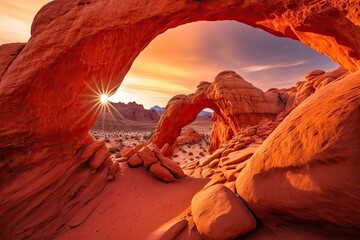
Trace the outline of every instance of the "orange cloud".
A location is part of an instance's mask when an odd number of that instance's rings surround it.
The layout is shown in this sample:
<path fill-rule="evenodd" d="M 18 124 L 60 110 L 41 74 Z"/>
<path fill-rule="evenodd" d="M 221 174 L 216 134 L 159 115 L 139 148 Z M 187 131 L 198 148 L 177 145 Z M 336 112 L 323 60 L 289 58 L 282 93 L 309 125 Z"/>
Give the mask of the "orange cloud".
<path fill-rule="evenodd" d="M 49 0 L 3 0 L 0 3 L 0 45 L 5 43 L 16 42 L 27 42 L 30 36 L 30 31 L 32 22 L 34 17 L 43 5 L 51 1 Z"/>

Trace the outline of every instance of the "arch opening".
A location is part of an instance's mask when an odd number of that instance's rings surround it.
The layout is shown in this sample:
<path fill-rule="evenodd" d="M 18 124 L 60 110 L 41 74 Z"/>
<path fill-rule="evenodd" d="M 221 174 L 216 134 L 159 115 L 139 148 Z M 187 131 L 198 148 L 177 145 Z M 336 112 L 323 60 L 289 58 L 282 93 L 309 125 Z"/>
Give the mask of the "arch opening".
<path fill-rule="evenodd" d="M 125 82 L 125 87 L 123 91 L 118 91 L 119 98 L 112 97 L 112 101 L 132 101 L 136 100 L 140 104 L 147 103 L 147 108 L 157 105 L 164 104 L 164 100 L 160 97 L 153 101 L 153 96 L 147 98 L 146 94 L 173 95 L 183 92 L 190 93 L 195 87 L 191 86 L 186 89 L 181 85 L 176 83 L 190 81 L 196 83 L 212 79 L 219 72 L 227 68 L 236 69 L 241 75 L 250 76 L 244 78 L 249 81 L 256 79 L 257 86 L 261 86 L 263 90 L 275 86 L 271 84 L 263 85 L 265 77 L 276 84 L 276 80 L 284 78 L 292 79 L 287 86 L 293 86 L 295 82 L 303 80 L 305 73 L 315 68 L 328 70 L 336 67 L 335 65 L 317 64 L 307 60 L 313 59 L 325 61 L 314 54 L 305 47 L 300 48 L 295 41 L 287 40 L 275 37 L 260 30 L 252 28 L 235 21 L 229 21 L 207 22 L 201 21 L 183 26 L 177 27 L 155 38 L 149 46 L 143 50 L 133 64 L 122 85 L 118 90 L 122 88 Z M 194 52 L 194 48 L 204 46 L 209 41 L 211 46 L 218 45 L 222 40 L 224 45 L 218 51 L 226 52 L 226 56 L 218 60 L 219 54 L 202 56 L 199 52 Z M 205 66 L 198 67 L 199 62 L 188 60 L 188 66 L 185 61 L 177 62 L 172 62 L 172 58 L 177 58 L 176 53 L 181 59 L 185 56 L 193 56 L 201 60 Z M 245 46 L 239 49 L 226 45 L 233 42 L 226 41 L 226 37 L 246 38 L 236 44 Z M 179 136 L 182 128 L 187 124 L 175 129 L 168 129 L 162 138 L 169 140 L 169 135 Z M 174 51 L 169 45 L 177 45 L 181 36 L 187 36 L 198 33 L 193 39 L 188 37 L 182 40 L 188 43 L 178 45 L 179 51 Z M 230 123 L 235 125 L 228 129 L 226 135 L 228 140 L 242 126 L 237 123 Z M 241 58 L 251 58 L 252 61 L 248 65 L 235 61 L 229 63 L 228 59 Z M 273 60 L 288 54 L 299 55 L 297 59 L 282 59 L 282 63 Z M 259 56 L 255 57 L 258 51 L 270 51 L 271 58 L 264 59 Z M 277 75 L 273 76 L 266 71 L 271 68 L 284 70 L 280 71 L 284 76 Z M 228 28 L 220 39 L 212 39 L 218 37 L 210 32 Z M 303 72 L 294 77 L 286 68 L 295 69 L 291 72 L 299 71 L 299 64 Z M 213 69 L 211 65 L 215 60 L 217 64 L 222 61 L 227 63 Z M 215 145 L 211 147 L 211 151 L 215 150 L 224 140 L 217 140 Z M 248 51 L 239 56 L 226 50 L 227 47 L 239 54 L 245 49 Z M 198 31 L 216 25 L 203 35 Z M 263 41 L 251 39 L 248 35 L 266 39 Z M 147 92 L 142 91 L 142 85 L 151 89 Z M 217 117 L 222 117 L 221 122 L 226 122 L 220 113 L 216 112 Z M 286 47 L 285 51 L 276 54 L 282 47 Z M 175 90 L 170 93 L 164 92 L 169 88 Z M 252 119 L 244 117 L 244 125 L 248 121 Z M 242 30 L 234 34 L 235 27 Z M 164 144 L 160 141 L 156 140 L 161 148 Z M 165 143 L 173 145 L 175 139 Z M 269 48 L 264 47 L 266 43 L 273 47 Z M 185 64 L 185 68 L 174 68 Z M 211 73 L 204 74 L 204 68 Z M 201 51 L 210 51 L 207 47 Z M 161 124 L 157 127 L 163 127 L 167 124 Z M 187 71 L 186 67 L 195 69 Z M 172 124 L 181 123 L 175 120 Z M 179 36 L 173 33 L 179 31 Z M 170 116 L 171 121 L 176 116 Z M 302 51 L 291 50 L 298 48 Z M 128 92 L 133 92 L 132 97 Z M 167 85 L 168 81 L 172 85 Z M 207 56 L 210 60 L 206 61 Z M 152 68 L 150 70 L 144 67 Z M 277 39 L 277 42 L 272 39 Z"/>

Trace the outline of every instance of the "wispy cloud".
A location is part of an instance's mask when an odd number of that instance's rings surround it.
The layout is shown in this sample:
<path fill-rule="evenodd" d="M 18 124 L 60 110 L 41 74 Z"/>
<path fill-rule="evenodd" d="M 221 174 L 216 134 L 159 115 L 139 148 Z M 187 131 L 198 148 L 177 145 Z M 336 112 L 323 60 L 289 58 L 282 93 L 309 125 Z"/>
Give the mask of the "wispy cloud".
<path fill-rule="evenodd" d="M 7 43 L 16 42 L 25 42 L 29 40 L 30 34 L 30 30 L 33 19 L 36 14 L 43 5 L 44 5 L 51 0 L 15 0 L 17 1 L 9 0 L 0 0 L 0 45 Z"/>
<path fill-rule="evenodd" d="M 281 63 L 277 64 L 259 65 L 255 65 L 242 68 L 240 69 L 249 72 L 255 72 L 262 71 L 266 70 L 279 68 L 292 67 L 302 65 L 309 62 L 310 61 L 297 61 L 299 62 L 289 63 Z"/>

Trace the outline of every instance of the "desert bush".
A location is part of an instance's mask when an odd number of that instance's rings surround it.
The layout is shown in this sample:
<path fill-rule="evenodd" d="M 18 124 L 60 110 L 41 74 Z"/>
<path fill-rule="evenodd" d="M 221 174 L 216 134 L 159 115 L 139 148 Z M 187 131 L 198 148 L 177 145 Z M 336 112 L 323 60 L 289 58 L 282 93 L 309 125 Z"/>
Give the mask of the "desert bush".
<path fill-rule="evenodd" d="M 116 153 L 115 157 L 117 158 L 121 158 L 122 157 L 121 153 Z"/>
<path fill-rule="evenodd" d="M 152 135 L 153 134 L 147 134 L 143 135 L 142 139 L 143 137 L 143 140 L 150 140 L 150 139 Z"/>
<path fill-rule="evenodd" d="M 109 152 L 113 153 L 113 154 L 120 151 L 120 148 L 118 147 L 109 147 Z"/>

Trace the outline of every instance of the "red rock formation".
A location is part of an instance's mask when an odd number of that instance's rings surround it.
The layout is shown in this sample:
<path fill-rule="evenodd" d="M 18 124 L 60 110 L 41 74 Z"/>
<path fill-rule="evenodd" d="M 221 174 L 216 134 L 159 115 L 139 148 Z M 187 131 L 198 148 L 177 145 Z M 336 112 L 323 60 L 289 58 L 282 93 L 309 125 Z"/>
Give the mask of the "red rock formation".
<path fill-rule="evenodd" d="M 326 73 L 321 70 L 312 71 L 305 76 L 306 81 L 298 82 L 295 87 L 280 90 L 274 89 L 267 90 L 271 92 L 278 94 L 281 98 L 286 108 L 273 119 L 265 119 L 255 125 L 243 127 L 238 130 L 233 138 L 221 144 L 218 149 L 211 154 L 206 156 L 201 159 L 190 162 L 184 165 L 183 168 L 187 175 L 194 177 L 209 177 L 213 178 L 213 174 L 217 178 L 217 174 L 223 175 L 226 169 L 232 167 L 240 171 L 247 164 L 238 164 L 247 160 L 270 134 L 271 134 L 290 112 L 299 104 L 315 92 L 331 82 L 335 82 L 341 80 L 344 76 L 348 75 L 348 72 L 342 68 L 337 69 Z M 308 87 L 314 90 L 312 91 L 307 91 Z M 315 77 L 314 72 L 317 73 Z"/>
<path fill-rule="evenodd" d="M 316 70 L 308 73 L 303 82 L 298 82 L 295 87 L 287 89 L 270 89 L 264 93 L 247 82 L 234 72 L 228 71 L 220 73 L 211 84 L 207 82 L 201 82 L 194 94 L 187 95 L 179 95 L 172 98 L 168 104 L 151 139 L 151 141 L 161 147 L 166 144 L 170 146 L 176 145 L 175 140 L 179 135 L 183 127 L 194 121 L 198 113 L 204 108 L 212 108 L 214 111 L 212 119 L 213 123 L 211 136 L 210 151 L 211 152 L 218 148 L 221 144 L 235 136 L 244 126 L 258 124 L 262 119 L 274 120 L 276 115 L 279 122 L 293 109 L 313 93 L 329 83 L 335 81 L 339 80 L 348 74 L 347 70 L 341 67 L 333 71 L 326 73 L 321 70 Z M 172 147 L 166 152 L 167 156 L 171 154 Z M 268 136 L 270 133 L 266 133 L 259 136 Z"/>
<path fill-rule="evenodd" d="M 106 155 L 96 153 L 98 149 L 97 143 L 88 135 L 88 131 L 95 121 L 98 114 L 93 100 L 97 98 L 93 90 L 103 86 L 112 93 L 118 87 L 137 55 L 159 34 L 170 28 L 183 24 L 200 20 L 236 20 L 265 30 L 273 34 L 298 40 L 327 55 L 351 71 L 357 70 L 360 64 L 359 43 L 359 6 L 357 0 L 343 1 L 334 0 L 324 1 L 301 0 L 297 1 L 284 0 L 268 1 L 261 0 L 249 1 L 199 1 L 181 0 L 176 2 L 167 0 L 157 1 L 126 0 L 120 1 L 73 1 L 59 0 L 48 3 L 36 16 L 33 23 L 29 42 L 24 46 L 8 45 L 0 48 L 1 63 L 0 82 L 0 188 L 0 204 L 1 238 L 18 239 L 25 237 L 29 239 L 46 239 L 55 234 L 77 210 L 94 197 L 104 184 L 108 164 L 106 160 L 96 171 L 87 166 L 91 158 L 103 158 Z"/>
<path fill-rule="evenodd" d="M 358 134 L 360 130 L 360 72 L 356 72 L 337 82 L 327 85 L 314 94 L 292 111 L 258 149 L 237 178 L 236 189 L 238 194 L 244 198 L 258 217 L 272 223 L 285 223 L 293 228 L 303 225 L 309 231 L 318 231 L 324 234 L 338 235 L 344 238 L 358 238 L 360 234 L 359 224 L 360 220 L 360 187 L 358 183 L 360 171 L 358 161 L 360 154 L 360 139 Z"/>
<path fill-rule="evenodd" d="M 203 135 L 200 134 L 196 132 L 196 130 L 191 127 L 184 127 L 181 131 L 180 136 L 178 136 L 176 140 L 176 144 L 179 146 L 190 143 L 194 143 L 198 142 L 203 139 Z"/>
<path fill-rule="evenodd" d="M 143 107 L 143 105 L 132 102 L 127 103 L 127 104 L 119 102 L 120 103 L 109 103 L 113 107 L 109 107 L 111 112 L 105 111 L 98 116 L 97 120 L 92 128 L 95 129 L 102 129 L 104 128 L 108 130 L 117 130 L 121 126 L 134 126 L 144 124 L 156 124 L 160 118 L 158 114 L 155 110 L 148 110 Z"/>
<path fill-rule="evenodd" d="M 205 108 L 210 108 L 214 110 L 213 117 L 214 123 L 211 136 L 210 151 L 214 150 L 223 142 L 232 138 L 237 131 L 243 126 L 260 122 L 264 118 L 275 118 L 276 114 L 282 111 L 284 106 L 278 95 L 272 92 L 264 93 L 259 89 L 247 82 L 237 74 L 231 71 L 226 71 L 219 74 L 212 83 L 205 82 L 201 82 L 194 94 L 186 95 L 179 95 L 172 98 L 168 103 L 163 114 L 162 114 L 158 125 L 150 141 L 161 147 L 166 144 L 173 146 L 177 137 L 179 136 L 182 128 L 194 121 L 199 112 Z"/>
<path fill-rule="evenodd" d="M 207 188 L 197 193 L 192 200 L 191 207 L 193 218 L 198 230 L 205 239 L 212 240 L 224 240 L 233 239 L 250 231 L 256 228 L 256 220 L 249 210 L 238 196 L 237 196 L 227 188 L 219 184 Z"/>
<path fill-rule="evenodd" d="M 5 44 L 0 46 L 0 80 L 2 76 L 5 72 L 6 72 L 8 68 L 14 60 L 24 47 L 26 45 L 23 43 L 14 43 L 10 44 Z"/>

